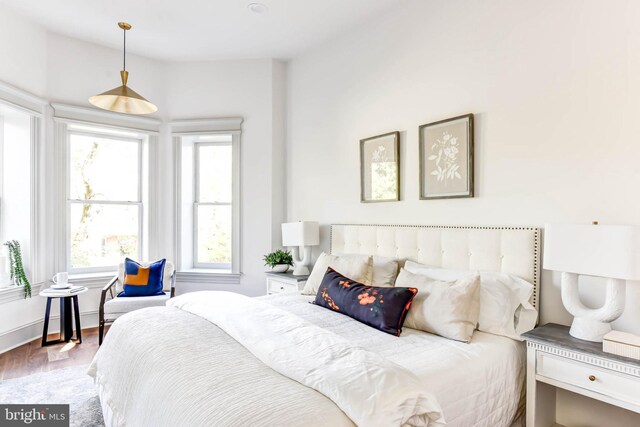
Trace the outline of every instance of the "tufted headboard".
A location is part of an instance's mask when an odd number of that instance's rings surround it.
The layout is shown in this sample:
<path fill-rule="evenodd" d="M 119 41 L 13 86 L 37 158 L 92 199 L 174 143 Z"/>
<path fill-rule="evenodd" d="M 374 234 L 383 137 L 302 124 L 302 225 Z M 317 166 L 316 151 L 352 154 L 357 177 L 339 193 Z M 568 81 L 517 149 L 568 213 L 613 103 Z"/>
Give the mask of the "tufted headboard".
<path fill-rule="evenodd" d="M 482 270 L 507 273 L 520 277 L 534 284 L 533 305 L 538 308 L 540 265 L 540 229 L 535 227 L 463 226 L 442 226 L 420 225 L 416 226 L 398 225 L 357 225 L 335 224 L 331 226 L 331 254 L 353 254 L 376 255 L 414 261 L 436 267 L 455 269 Z"/>

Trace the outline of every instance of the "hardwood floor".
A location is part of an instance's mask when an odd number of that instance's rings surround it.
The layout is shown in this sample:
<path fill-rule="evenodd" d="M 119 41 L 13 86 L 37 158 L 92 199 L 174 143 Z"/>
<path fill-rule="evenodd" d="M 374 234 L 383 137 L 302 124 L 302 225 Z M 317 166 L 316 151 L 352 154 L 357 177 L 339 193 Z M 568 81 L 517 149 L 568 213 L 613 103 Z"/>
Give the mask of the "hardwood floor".
<path fill-rule="evenodd" d="M 53 370 L 73 366 L 89 364 L 98 349 L 98 328 L 82 329 L 83 344 L 77 344 L 73 342 L 42 347 L 40 339 L 35 340 L 0 355 L 0 380 L 21 377 L 40 372 Z M 50 339 L 56 339 L 59 334 L 50 334 Z"/>

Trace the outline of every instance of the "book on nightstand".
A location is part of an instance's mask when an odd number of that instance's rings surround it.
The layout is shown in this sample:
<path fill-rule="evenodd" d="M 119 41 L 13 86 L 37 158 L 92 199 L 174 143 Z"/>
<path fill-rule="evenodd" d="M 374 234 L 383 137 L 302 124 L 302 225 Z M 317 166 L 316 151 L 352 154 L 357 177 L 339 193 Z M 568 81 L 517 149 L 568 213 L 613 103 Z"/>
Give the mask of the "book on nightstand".
<path fill-rule="evenodd" d="M 619 331 L 612 331 L 603 336 L 603 351 L 609 353 L 638 360 L 640 360 L 640 336 Z"/>
<path fill-rule="evenodd" d="M 67 295 L 71 295 L 82 291 L 86 289 L 87 288 L 83 286 L 73 285 L 69 287 L 60 289 L 50 288 L 49 288 L 45 290 L 48 295 L 54 296 L 60 295 L 62 296 Z"/>

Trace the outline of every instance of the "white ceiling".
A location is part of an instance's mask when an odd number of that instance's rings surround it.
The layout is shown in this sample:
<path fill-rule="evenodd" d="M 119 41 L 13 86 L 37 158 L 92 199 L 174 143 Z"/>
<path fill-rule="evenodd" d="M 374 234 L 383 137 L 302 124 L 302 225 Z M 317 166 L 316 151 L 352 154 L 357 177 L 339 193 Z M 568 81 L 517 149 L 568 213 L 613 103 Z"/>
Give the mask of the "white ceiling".
<path fill-rule="evenodd" d="M 0 0 L 0 4 L 4 5 L 53 32 L 115 48 L 121 48 L 122 32 L 115 24 L 123 20 L 132 24 L 133 28 L 127 38 L 128 52 L 170 61 L 257 58 L 270 57 L 284 59 L 292 58 L 306 50 L 368 21 L 399 5 L 399 0 Z M 261 2 L 268 7 L 267 13 L 257 14 L 248 10 L 247 5 L 252 2 Z"/>

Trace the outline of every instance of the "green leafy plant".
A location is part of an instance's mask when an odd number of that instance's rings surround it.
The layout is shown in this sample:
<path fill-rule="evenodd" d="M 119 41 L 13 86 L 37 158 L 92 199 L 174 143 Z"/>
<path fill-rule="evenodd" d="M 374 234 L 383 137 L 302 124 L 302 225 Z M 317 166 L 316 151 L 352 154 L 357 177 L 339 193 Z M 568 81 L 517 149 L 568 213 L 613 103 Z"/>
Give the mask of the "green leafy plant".
<path fill-rule="evenodd" d="M 293 266 L 293 259 L 291 253 L 287 251 L 279 249 L 264 256 L 263 260 L 264 260 L 266 266 L 270 266 L 272 268 L 277 265 L 281 265 L 283 264 Z"/>
<path fill-rule="evenodd" d="M 29 281 L 26 276 L 24 269 L 21 253 L 21 250 L 19 242 L 15 240 L 4 242 L 4 245 L 8 247 L 10 266 L 10 276 L 11 278 L 17 286 L 24 286 L 25 298 L 31 297 L 31 286 Z"/>

